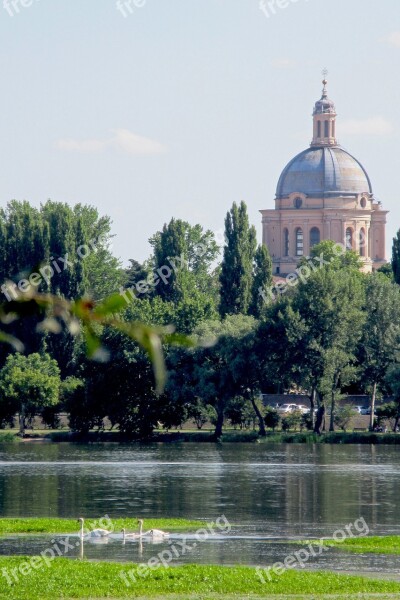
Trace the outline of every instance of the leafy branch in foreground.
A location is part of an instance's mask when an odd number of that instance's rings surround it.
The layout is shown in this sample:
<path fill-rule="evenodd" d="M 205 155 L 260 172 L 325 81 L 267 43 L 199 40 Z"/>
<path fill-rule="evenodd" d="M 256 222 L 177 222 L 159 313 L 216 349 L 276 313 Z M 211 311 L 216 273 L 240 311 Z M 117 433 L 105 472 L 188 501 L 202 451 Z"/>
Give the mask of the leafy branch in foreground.
<path fill-rule="evenodd" d="M 0 305 L 0 320 L 5 326 L 16 320 L 34 316 L 38 319 L 37 330 L 44 332 L 59 333 L 66 328 L 74 337 L 82 332 L 86 343 L 87 354 L 89 358 L 99 361 L 106 361 L 108 357 L 107 349 L 102 346 L 100 335 L 103 327 L 107 326 L 121 332 L 139 344 L 146 352 L 152 364 L 155 378 L 157 393 L 161 393 L 164 389 L 166 377 L 166 369 L 162 345 L 163 341 L 170 344 L 193 345 L 187 337 L 174 333 L 173 327 L 156 327 L 147 325 L 138 321 L 128 323 L 118 316 L 126 307 L 126 302 L 120 294 L 114 294 L 101 301 L 97 302 L 87 298 L 83 298 L 72 301 L 52 294 L 39 293 L 31 287 L 27 292 L 19 293 L 14 300 Z M 0 330 L 0 342 L 9 344 L 18 352 L 24 352 L 24 345 L 18 338 Z"/>

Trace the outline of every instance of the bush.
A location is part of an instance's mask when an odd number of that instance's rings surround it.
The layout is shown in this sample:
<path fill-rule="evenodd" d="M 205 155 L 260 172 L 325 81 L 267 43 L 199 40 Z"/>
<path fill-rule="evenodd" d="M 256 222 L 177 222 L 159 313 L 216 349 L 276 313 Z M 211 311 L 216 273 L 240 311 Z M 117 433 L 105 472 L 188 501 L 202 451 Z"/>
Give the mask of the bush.
<path fill-rule="evenodd" d="M 303 416 L 302 412 L 297 410 L 295 411 L 289 412 L 287 416 L 282 419 L 282 429 L 283 431 L 296 430 L 301 424 Z"/>
<path fill-rule="evenodd" d="M 274 431 L 279 425 L 281 418 L 277 410 L 271 407 L 267 406 L 266 409 L 264 420 L 266 427 L 271 429 Z"/>
<path fill-rule="evenodd" d="M 352 407 L 348 405 L 345 405 L 338 408 L 334 417 L 334 423 L 341 429 L 345 432 L 352 418 L 357 414 Z"/>

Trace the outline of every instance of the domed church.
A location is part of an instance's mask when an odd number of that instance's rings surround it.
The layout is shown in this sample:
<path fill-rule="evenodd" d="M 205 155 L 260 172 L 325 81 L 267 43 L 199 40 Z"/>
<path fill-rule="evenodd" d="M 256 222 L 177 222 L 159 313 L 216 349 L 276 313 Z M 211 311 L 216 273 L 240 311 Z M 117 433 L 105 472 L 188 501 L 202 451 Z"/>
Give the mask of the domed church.
<path fill-rule="evenodd" d="M 385 228 L 387 211 L 382 210 L 381 204 L 374 197 L 370 180 L 366 171 L 359 161 L 339 145 L 336 138 L 336 112 L 334 103 L 327 97 L 327 79 L 323 79 L 322 98 L 316 102 L 313 113 L 313 137 L 310 147 L 293 158 L 284 169 L 278 181 L 274 209 L 262 210 L 263 240 L 270 252 L 273 262 L 273 274 L 284 275 L 294 271 L 301 256 L 308 256 L 312 247 L 324 239 L 341 243 L 360 254 L 363 264 L 363 271 L 370 272 L 377 269 L 385 263 Z"/>

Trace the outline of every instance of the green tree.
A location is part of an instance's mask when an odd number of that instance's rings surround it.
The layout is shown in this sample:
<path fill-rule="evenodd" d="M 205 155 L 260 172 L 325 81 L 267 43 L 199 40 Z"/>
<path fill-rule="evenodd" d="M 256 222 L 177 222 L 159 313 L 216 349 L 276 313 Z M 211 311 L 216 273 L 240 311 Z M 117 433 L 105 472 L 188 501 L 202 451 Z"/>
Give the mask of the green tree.
<path fill-rule="evenodd" d="M 44 409 L 54 406 L 59 402 L 60 384 L 60 371 L 56 362 L 48 355 L 40 355 L 36 353 L 26 356 L 19 354 L 9 355 L 0 373 L 0 388 L 1 400 L 6 402 L 12 409 L 14 413 L 19 412 L 20 435 L 24 434 L 26 426 L 26 421 L 41 413 Z"/>
<path fill-rule="evenodd" d="M 256 232 L 254 226 L 250 227 L 246 204 L 242 201 L 238 207 L 235 202 L 227 215 L 225 221 L 225 233 L 226 243 L 224 250 L 220 279 L 221 288 L 220 295 L 220 313 L 222 317 L 231 314 L 247 314 L 252 301 L 253 281 L 253 266 L 255 258 L 257 245 L 256 240 Z"/>
<path fill-rule="evenodd" d="M 365 307 L 366 319 L 363 329 L 363 333 L 360 343 L 359 357 L 362 373 L 362 380 L 371 393 L 370 431 L 374 429 L 374 420 L 375 402 L 377 390 L 384 382 L 388 367 L 396 361 L 396 357 L 400 349 L 400 291 L 398 286 L 390 281 L 387 277 L 380 273 L 373 273 L 366 278 L 366 300 Z"/>
<path fill-rule="evenodd" d="M 267 406 L 265 410 L 265 414 L 264 419 L 266 427 L 272 429 L 274 432 L 277 427 L 278 427 L 281 420 L 281 418 L 277 410 L 269 406 Z"/>
<path fill-rule="evenodd" d="M 347 405 L 343 405 L 338 408 L 334 417 L 335 424 L 344 431 L 346 431 L 351 421 L 357 414 L 355 410 L 351 406 Z"/>
<path fill-rule="evenodd" d="M 169 223 L 165 224 L 161 232 L 157 232 L 150 240 L 153 250 L 152 262 L 154 270 L 158 277 L 158 283 L 154 287 L 154 293 L 165 301 L 180 302 L 199 293 L 204 294 L 210 297 L 214 293 L 215 298 L 216 287 L 212 279 L 212 266 L 219 253 L 212 231 L 204 231 L 200 225 L 193 226 L 182 220 L 171 219 Z"/>
<path fill-rule="evenodd" d="M 365 292 L 362 274 L 359 270 L 359 258 L 353 252 L 337 253 L 333 242 L 324 242 L 313 248 L 314 256 L 322 256 L 327 263 L 316 270 L 310 272 L 308 278 L 299 283 L 293 301 L 293 308 L 300 316 L 305 328 L 300 344 L 303 357 L 303 370 L 306 374 L 304 383 L 315 389 L 318 406 L 317 418 L 314 429 L 320 433 L 328 400 L 331 408 L 330 430 L 334 429 L 335 406 L 341 388 L 355 378 L 356 348 L 361 337 L 365 316 L 363 311 Z"/>
<path fill-rule="evenodd" d="M 238 352 L 244 337 L 254 330 L 257 322 L 251 317 L 240 315 L 232 315 L 221 321 L 211 321 L 200 325 L 195 332 L 196 340 L 201 346 L 195 351 L 193 369 L 193 392 L 195 396 L 201 398 L 204 403 L 213 406 L 217 413 L 217 418 L 214 435 L 217 440 L 221 437 L 227 407 L 230 400 L 236 396 L 241 395 L 243 382 L 239 381 L 232 365 L 234 359 Z"/>
<path fill-rule="evenodd" d="M 397 284 L 400 284 L 400 228 L 397 232 L 395 239 L 393 237 L 392 254 L 392 259 L 391 263 L 393 272 L 394 279 Z"/>
<path fill-rule="evenodd" d="M 252 296 L 250 308 L 250 314 L 259 319 L 266 308 L 263 294 L 265 295 L 272 284 L 272 260 L 268 250 L 264 243 L 257 248 L 254 259 L 254 265 L 252 289 Z"/>

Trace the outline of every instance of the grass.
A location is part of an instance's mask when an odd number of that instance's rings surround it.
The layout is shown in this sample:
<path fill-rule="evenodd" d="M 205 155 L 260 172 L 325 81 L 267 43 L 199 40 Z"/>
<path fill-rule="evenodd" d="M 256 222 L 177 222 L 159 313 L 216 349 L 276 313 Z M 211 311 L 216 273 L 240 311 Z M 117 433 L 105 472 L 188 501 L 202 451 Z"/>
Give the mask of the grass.
<path fill-rule="evenodd" d="M 270 597 L 275 598 L 284 595 L 293 595 L 304 596 L 318 600 L 330 594 L 348 600 L 351 594 L 382 594 L 393 594 L 400 598 L 400 583 L 343 575 L 327 572 L 309 572 L 290 570 L 279 576 L 273 574 L 271 580 L 263 584 L 257 576 L 255 568 L 189 565 L 160 569 L 151 571 L 144 577 L 136 577 L 136 581 L 128 580 L 129 588 L 120 574 L 127 574 L 131 568 L 136 574 L 136 565 L 99 562 L 75 561 L 62 558 L 54 559 L 48 567 L 40 565 L 30 569 L 27 557 L 0 557 L 0 597 L 12 600 L 51 600 L 59 598 L 114 598 L 112 599 L 133 598 L 193 599 L 202 600 L 214 598 L 221 599 L 245 597 L 249 599 Z M 12 581 L 12 569 L 18 580 L 11 585 L 7 582 L 5 572 Z"/>
<path fill-rule="evenodd" d="M 79 529 L 79 525 L 76 519 L 42 518 L 2 518 L 0 521 L 0 535 L 15 534 L 33 534 L 46 533 L 50 534 L 67 533 L 78 533 Z M 200 528 L 206 526 L 205 522 L 181 519 L 145 519 L 145 525 L 146 529 L 155 528 L 171 532 L 188 531 L 195 531 Z M 112 519 L 112 523 L 115 531 L 119 532 L 123 527 L 129 530 L 138 531 L 137 519 Z M 100 524 L 94 519 L 86 518 L 85 525 L 89 530 L 96 527 L 107 527 L 107 523 L 104 521 Z"/>
<path fill-rule="evenodd" d="M 400 536 L 370 536 L 368 537 L 352 538 L 346 539 L 341 543 L 330 540 L 325 542 L 323 545 L 335 547 L 340 547 L 347 551 L 358 553 L 368 553 L 391 554 L 400 554 Z"/>

